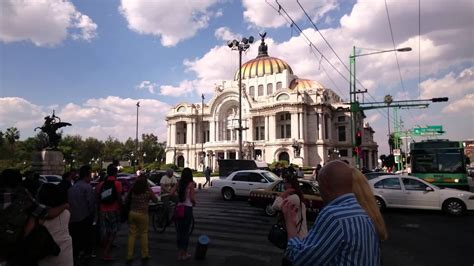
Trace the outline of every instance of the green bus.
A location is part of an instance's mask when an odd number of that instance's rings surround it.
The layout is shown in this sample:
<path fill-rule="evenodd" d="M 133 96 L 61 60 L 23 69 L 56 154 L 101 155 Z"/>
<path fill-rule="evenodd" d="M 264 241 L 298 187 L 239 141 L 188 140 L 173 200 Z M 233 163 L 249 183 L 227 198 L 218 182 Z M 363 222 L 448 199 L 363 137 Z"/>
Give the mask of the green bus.
<path fill-rule="evenodd" d="M 462 143 L 458 141 L 440 140 L 426 140 L 421 142 L 411 143 L 410 147 L 411 167 L 411 175 L 415 176 L 440 187 L 449 187 L 466 190 L 469 190 L 467 178 L 466 162 Z"/>

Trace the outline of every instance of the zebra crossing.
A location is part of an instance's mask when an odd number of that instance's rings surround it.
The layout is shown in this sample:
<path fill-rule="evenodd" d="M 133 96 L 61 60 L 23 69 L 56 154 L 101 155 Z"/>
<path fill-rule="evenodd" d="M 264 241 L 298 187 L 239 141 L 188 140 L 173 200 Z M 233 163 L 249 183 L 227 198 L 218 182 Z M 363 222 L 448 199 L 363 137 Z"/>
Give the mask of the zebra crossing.
<path fill-rule="evenodd" d="M 220 195 L 205 190 L 201 190 L 196 193 L 197 201 L 196 207 L 193 209 L 195 221 L 194 231 L 191 237 L 189 251 L 193 252 L 199 235 L 207 235 L 210 239 L 206 257 L 212 262 L 221 262 L 227 265 L 240 261 L 245 262 L 245 265 L 252 263 L 256 265 L 274 265 L 275 258 L 280 258 L 276 260 L 281 261 L 282 251 L 271 244 L 267 239 L 267 235 L 271 225 L 275 222 L 275 218 L 271 217 L 266 217 L 263 213 L 262 209 L 253 207 L 249 205 L 246 199 L 238 199 L 230 202 L 224 201 Z M 161 244 L 157 245 L 159 250 L 176 251 L 176 236 L 174 227 L 172 226 L 162 234 L 150 233 L 150 242 L 156 241 Z"/>

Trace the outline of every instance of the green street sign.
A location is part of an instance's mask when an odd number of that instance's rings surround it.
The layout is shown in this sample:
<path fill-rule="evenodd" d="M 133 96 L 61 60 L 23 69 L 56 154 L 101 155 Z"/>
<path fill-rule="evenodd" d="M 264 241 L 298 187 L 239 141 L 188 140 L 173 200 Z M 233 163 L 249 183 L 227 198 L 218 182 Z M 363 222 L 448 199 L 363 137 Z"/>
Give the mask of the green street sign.
<path fill-rule="evenodd" d="M 434 135 L 440 135 L 444 133 L 443 128 L 441 125 L 434 125 L 432 126 L 413 128 L 413 135 L 417 136 Z"/>

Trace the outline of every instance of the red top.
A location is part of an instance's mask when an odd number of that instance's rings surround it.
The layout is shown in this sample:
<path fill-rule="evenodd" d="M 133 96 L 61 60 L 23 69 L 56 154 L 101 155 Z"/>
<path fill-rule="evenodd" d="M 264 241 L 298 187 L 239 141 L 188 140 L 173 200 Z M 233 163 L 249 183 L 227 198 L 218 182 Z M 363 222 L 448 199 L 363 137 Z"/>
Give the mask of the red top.
<path fill-rule="evenodd" d="M 99 197 L 99 211 L 104 212 L 115 211 L 119 211 L 120 209 L 120 203 L 118 199 L 115 202 L 111 203 L 100 203 L 100 194 L 105 181 L 101 182 L 96 186 L 96 190 L 95 190 Z M 121 183 L 119 181 L 118 182 L 114 176 L 110 176 L 106 179 L 108 180 L 115 181 L 115 186 L 118 197 L 122 197 L 121 196 L 123 192 Z"/>

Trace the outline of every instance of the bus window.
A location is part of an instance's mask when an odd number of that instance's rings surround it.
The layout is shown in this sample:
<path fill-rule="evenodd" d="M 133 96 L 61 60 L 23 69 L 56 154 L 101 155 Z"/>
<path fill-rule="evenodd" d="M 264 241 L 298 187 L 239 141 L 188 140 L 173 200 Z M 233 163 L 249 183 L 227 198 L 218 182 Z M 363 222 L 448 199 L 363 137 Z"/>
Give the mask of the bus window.
<path fill-rule="evenodd" d="M 440 172 L 457 173 L 463 173 L 463 163 L 462 156 L 458 153 L 438 153 L 438 171 Z"/>
<path fill-rule="evenodd" d="M 412 160 L 413 167 L 412 171 L 417 173 L 438 172 L 438 167 L 436 163 L 436 159 L 435 154 L 414 154 L 413 157 L 413 162 Z"/>

